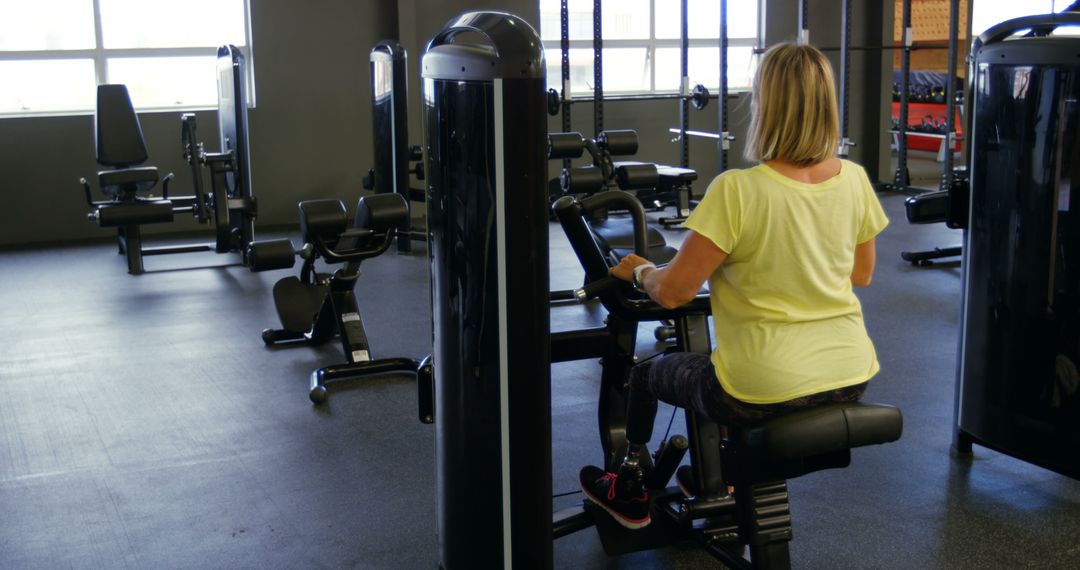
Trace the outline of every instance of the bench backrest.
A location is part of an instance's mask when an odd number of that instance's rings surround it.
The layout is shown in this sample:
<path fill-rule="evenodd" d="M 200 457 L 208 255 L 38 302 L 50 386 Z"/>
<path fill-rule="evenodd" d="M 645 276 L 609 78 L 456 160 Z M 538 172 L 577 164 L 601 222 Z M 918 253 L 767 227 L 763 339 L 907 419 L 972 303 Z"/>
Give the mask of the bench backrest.
<path fill-rule="evenodd" d="M 126 86 L 121 84 L 104 84 L 97 87 L 97 104 L 95 116 L 95 130 L 96 160 L 100 165 L 118 168 L 123 168 L 144 163 L 149 156 L 139 120 L 132 105 Z"/>

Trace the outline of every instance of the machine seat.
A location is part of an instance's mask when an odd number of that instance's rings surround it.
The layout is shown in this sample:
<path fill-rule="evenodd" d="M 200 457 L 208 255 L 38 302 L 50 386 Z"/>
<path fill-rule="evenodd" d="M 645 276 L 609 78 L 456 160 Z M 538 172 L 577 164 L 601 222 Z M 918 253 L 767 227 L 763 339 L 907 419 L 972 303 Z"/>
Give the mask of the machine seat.
<path fill-rule="evenodd" d="M 740 465 L 741 471 L 730 475 L 742 481 L 758 482 L 792 478 L 818 470 L 848 466 L 851 448 L 896 441 L 902 433 L 902 415 L 898 408 L 886 405 L 852 402 L 821 406 L 781 416 L 752 427 L 733 432 L 734 448 L 727 451 L 738 454 L 739 461 L 728 463 Z"/>

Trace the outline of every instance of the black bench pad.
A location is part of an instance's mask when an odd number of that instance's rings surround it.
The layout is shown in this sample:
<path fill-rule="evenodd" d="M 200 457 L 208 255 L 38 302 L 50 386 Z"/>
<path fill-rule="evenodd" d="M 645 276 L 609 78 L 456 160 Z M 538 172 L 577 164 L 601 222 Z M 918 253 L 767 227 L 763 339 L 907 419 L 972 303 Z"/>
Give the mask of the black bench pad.
<path fill-rule="evenodd" d="M 902 416 L 899 409 L 886 405 L 852 402 L 816 407 L 775 418 L 756 426 L 740 430 L 736 435 L 737 447 L 742 464 L 748 466 L 742 477 L 757 480 L 773 478 L 790 478 L 825 468 L 846 466 L 849 461 L 849 451 L 853 448 L 896 441 L 902 434 Z"/>

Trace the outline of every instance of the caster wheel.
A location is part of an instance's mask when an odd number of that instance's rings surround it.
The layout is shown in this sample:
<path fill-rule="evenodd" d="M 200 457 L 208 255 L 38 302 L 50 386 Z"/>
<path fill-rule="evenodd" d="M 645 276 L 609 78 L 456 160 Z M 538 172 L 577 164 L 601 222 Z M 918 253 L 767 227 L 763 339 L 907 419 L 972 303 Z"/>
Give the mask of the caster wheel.
<path fill-rule="evenodd" d="M 264 329 L 261 334 L 261 337 L 265 345 L 269 346 L 273 345 L 275 340 L 272 329 Z"/>
<path fill-rule="evenodd" d="M 312 402 L 317 405 L 322 403 L 326 401 L 327 395 L 327 391 L 325 386 L 317 386 L 309 391 L 309 397 Z"/>

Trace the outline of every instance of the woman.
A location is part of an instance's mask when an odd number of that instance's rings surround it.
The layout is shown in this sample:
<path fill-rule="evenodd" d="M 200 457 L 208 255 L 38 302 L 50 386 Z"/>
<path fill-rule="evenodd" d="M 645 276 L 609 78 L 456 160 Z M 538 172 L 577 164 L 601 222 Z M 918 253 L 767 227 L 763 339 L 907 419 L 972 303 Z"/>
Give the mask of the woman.
<path fill-rule="evenodd" d="M 711 354 L 675 353 L 638 365 L 631 371 L 627 435 L 631 449 L 617 474 L 590 465 L 581 470 L 580 481 L 585 495 L 630 529 L 650 524 L 647 492 L 642 488 L 639 459 L 651 434 L 657 399 L 702 413 L 722 425 L 748 425 L 804 407 L 859 399 L 879 367 L 853 288 L 869 286 L 875 263 L 875 237 L 889 223 L 861 166 L 835 157 L 839 136 L 837 104 L 831 67 L 823 54 L 813 47 L 784 43 L 765 52 L 754 79 L 746 158 L 761 163 L 751 169 L 726 171 L 715 179 L 685 225 L 690 230 L 673 261 L 662 269 L 635 255 L 626 256 L 610 274 L 632 283 L 659 304 L 673 309 L 690 301 L 708 280 L 717 346 Z M 679 470 L 679 483 L 689 493 L 694 493 L 688 470 Z"/>

